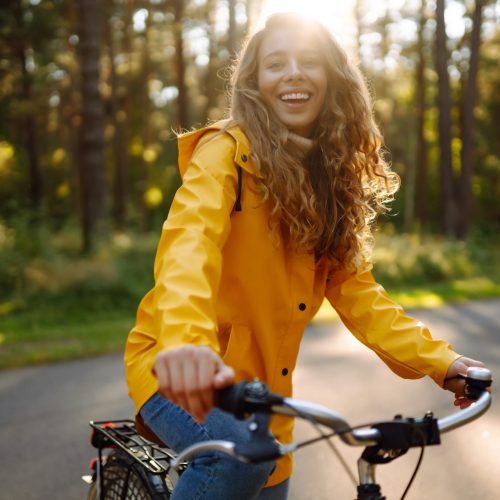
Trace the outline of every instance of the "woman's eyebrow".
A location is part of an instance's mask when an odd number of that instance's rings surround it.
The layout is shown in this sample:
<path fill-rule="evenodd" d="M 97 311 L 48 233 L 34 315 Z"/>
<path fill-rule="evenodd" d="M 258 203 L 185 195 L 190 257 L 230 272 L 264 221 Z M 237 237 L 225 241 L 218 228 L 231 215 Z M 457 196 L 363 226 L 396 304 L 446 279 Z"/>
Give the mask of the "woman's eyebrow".
<path fill-rule="evenodd" d="M 284 50 L 275 50 L 263 56 L 263 60 L 266 60 L 267 58 L 283 56 L 287 54 L 288 53 Z M 304 55 L 312 55 L 319 56 L 320 54 L 318 50 L 310 48 L 300 50 L 299 55 L 303 56 Z"/>
<path fill-rule="evenodd" d="M 264 60 L 271 57 L 278 57 L 286 54 L 286 52 L 282 50 L 276 50 L 267 54 L 263 57 L 263 61 Z"/>

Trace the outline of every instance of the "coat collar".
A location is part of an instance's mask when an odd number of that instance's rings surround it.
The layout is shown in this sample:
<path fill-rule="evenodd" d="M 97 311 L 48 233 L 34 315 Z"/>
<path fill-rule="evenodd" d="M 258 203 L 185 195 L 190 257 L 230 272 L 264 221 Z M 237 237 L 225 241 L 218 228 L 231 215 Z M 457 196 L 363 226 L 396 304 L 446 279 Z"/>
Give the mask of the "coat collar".
<path fill-rule="evenodd" d="M 231 120 L 221 120 L 201 129 L 196 130 L 178 136 L 178 147 L 179 155 L 178 159 L 180 172 L 183 177 L 195 149 L 200 140 L 206 133 L 214 131 L 220 131 L 224 129 L 224 133 L 229 134 L 235 141 L 236 146 L 235 150 L 234 159 L 235 164 L 252 175 L 262 178 L 262 176 L 256 169 L 251 159 L 250 152 L 250 147 L 248 139 L 240 127 L 236 124 L 232 124 L 226 129 Z"/>

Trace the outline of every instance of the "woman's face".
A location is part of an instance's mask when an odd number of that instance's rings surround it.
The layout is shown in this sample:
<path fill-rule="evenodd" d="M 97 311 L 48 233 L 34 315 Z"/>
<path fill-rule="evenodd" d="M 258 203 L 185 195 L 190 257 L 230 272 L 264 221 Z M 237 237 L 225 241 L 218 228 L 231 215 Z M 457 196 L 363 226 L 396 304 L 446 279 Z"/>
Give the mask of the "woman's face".
<path fill-rule="evenodd" d="M 266 35 L 262 41 L 258 56 L 258 88 L 263 99 L 287 128 L 302 136 L 309 136 L 316 120 L 323 108 L 327 89 L 327 75 L 319 49 L 318 44 L 311 35 L 304 33 L 298 33 L 288 28 L 282 28 L 273 31 Z"/>

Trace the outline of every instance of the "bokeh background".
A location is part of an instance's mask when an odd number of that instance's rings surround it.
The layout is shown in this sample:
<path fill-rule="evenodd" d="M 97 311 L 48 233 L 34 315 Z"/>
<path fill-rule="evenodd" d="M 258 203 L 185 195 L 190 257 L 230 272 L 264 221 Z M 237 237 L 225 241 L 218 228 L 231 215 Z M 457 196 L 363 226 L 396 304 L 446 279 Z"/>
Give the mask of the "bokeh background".
<path fill-rule="evenodd" d="M 228 71 L 243 41 L 272 11 L 295 10 L 318 18 L 329 27 L 364 72 L 374 99 L 374 113 L 385 137 L 388 156 L 402 180 L 402 188 L 390 214 L 381 220 L 375 247 L 375 274 L 404 306 L 436 306 L 448 302 L 500 295 L 499 277 L 500 177 L 500 0 L 346 0 L 342 2 L 249 0 L 3 0 L 0 7 L 0 368 L 121 350 L 141 297 L 152 284 L 152 262 L 160 229 L 180 180 L 177 172 L 175 132 L 191 129 L 226 116 Z M 325 308 L 319 315 L 332 314 Z"/>

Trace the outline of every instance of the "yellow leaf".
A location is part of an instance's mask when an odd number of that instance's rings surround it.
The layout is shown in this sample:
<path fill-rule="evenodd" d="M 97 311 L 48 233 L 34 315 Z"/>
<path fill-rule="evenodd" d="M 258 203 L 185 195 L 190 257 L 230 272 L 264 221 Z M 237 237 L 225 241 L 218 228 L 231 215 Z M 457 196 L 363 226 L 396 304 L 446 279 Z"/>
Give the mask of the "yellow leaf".
<path fill-rule="evenodd" d="M 156 186 L 150 186 L 144 194 L 144 200 L 147 206 L 151 208 L 155 208 L 163 202 L 163 194 L 161 190 Z"/>

